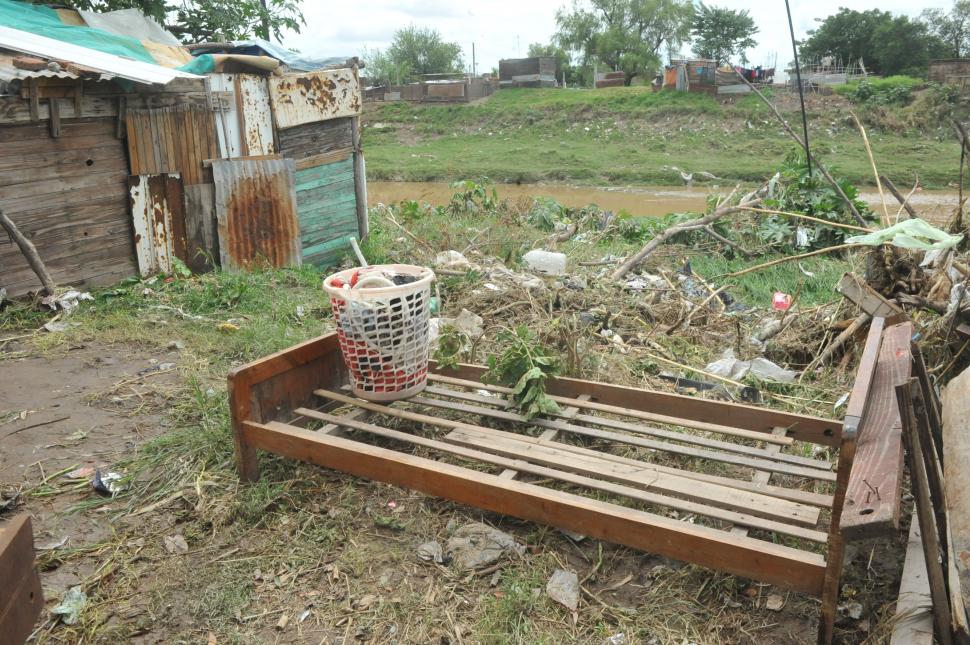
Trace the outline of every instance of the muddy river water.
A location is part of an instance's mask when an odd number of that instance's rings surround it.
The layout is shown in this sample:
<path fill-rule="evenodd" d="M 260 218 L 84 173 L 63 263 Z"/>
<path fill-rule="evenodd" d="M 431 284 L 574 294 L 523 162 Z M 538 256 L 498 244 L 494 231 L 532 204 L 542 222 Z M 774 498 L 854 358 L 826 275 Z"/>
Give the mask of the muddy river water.
<path fill-rule="evenodd" d="M 661 216 L 675 212 L 696 212 L 704 210 L 707 195 L 712 191 L 728 192 L 727 187 L 699 186 L 686 187 L 652 186 L 620 188 L 532 184 L 499 184 L 497 188 L 499 197 L 513 200 L 538 196 L 551 197 L 567 207 L 580 207 L 593 203 L 604 209 L 616 211 L 624 210 L 635 216 Z M 370 181 L 367 186 L 369 204 L 390 203 L 410 199 L 441 205 L 449 201 L 453 192 L 447 182 L 416 182 Z M 956 206 L 958 197 L 956 191 L 938 191 L 920 190 L 910 198 L 910 203 L 926 219 L 937 222 L 945 221 Z M 878 191 L 872 189 L 861 195 L 878 213 L 882 208 Z M 890 214 L 894 216 L 899 207 L 895 199 L 887 192 L 886 197 Z"/>

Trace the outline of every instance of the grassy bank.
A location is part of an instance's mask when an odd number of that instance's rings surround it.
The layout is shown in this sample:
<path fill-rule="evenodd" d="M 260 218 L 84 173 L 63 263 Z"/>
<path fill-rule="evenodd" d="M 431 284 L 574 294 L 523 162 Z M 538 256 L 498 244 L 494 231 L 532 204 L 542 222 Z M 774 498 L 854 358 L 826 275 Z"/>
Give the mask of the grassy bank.
<path fill-rule="evenodd" d="M 446 180 L 483 176 L 502 182 L 564 182 L 593 185 L 683 184 L 678 168 L 690 172 L 707 172 L 728 180 L 760 181 L 769 176 L 793 145 L 766 108 L 753 95 L 725 102 L 705 95 L 668 92 L 654 93 L 647 88 L 615 88 L 603 90 L 503 90 L 478 104 L 445 106 L 390 103 L 369 108 L 365 118 L 364 140 L 370 178 L 415 181 Z M 897 128 L 874 128 L 868 133 L 879 168 L 899 185 L 911 185 L 919 175 L 925 186 L 943 188 L 956 179 L 960 150 L 947 128 L 908 128 L 913 119 L 908 115 Z M 841 97 L 809 97 L 810 138 L 816 153 L 841 175 L 856 184 L 872 184 L 872 170 L 857 129 L 849 116 L 850 103 Z M 800 119 L 791 96 L 777 97 L 784 113 L 793 123 Z M 879 106 L 881 123 L 891 123 L 893 107 Z"/>

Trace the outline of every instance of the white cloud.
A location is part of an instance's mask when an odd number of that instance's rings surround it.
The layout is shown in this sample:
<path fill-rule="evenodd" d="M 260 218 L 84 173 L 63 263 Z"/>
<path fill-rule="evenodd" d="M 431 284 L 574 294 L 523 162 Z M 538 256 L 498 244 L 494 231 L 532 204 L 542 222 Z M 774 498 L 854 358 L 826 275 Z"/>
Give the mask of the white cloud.
<path fill-rule="evenodd" d="M 496 0 L 487 2 L 464 0 L 359 0 L 341 3 L 304 0 L 302 7 L 307 24 L 300 34 L 286 34 L 282 43 L 309 56 L 358 56 L 363 50 L 387 47 L 397 29 L 412 23 L 437 29 L 446 40 L 457 42 L 462 46 L 467 63 L 471 64 L 471 46 L 475 43 L 478 72 L 487 71 L 498 65 L 499 59 L 524 56 L 531 42 L 548 43 L 555 31 L 555 13 L 564 4 L 563 0 Z M 711 4 L 737 9 L 749 9 L 759 27 L 758 46 L 747 54 L 751 64 L 769 63 L 776 57 L 780 69 L 791 59 L 791 46 L 784 3 L 780 1 L 754 3 L 749 0 L 713 0 Z M 889 0 L 857 2 L 818 0 L 812 2 L 791 2 L 796 38 L 803 38 L 807 31 L 816 27 L 816 21 L 838 11 L 840 5 L 850 4 L 856 10 L 880 9 L 915 17 L 928 7 L 950 7 L 950 2 Z"/>

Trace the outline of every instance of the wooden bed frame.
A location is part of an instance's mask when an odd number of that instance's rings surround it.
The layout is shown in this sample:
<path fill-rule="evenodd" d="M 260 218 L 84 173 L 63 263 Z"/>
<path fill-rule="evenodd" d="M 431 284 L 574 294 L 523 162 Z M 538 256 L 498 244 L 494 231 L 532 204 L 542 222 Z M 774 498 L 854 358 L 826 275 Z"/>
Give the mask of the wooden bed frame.
<path fill-rule="evenodd" d="M 863 471 L 853 467 L 859 431 L 869 417 L 883 421 L 871 402 L 876 368 L 909 344 L 909 324 L 889 328 L 884 342 L 884 318 L 873 321 L 843 422 L 751 406 L 567 378 L 554 379 L 547 387 L 563 409 L 559 415 L 525 422 L 501 396 L 505 389 L 480 383 L 484 368 L 468 364 L 444 371 L 432 363 L 428 387 L 421 395 L 389 405 L 370 403 L 351 397 L 335 333 L 328 334 L 233 370 L 228 379 L 238 473 L 246 482 L 259 479 L 258 449 L 485 509 L 554 526 L 822 598 L 819 643 L 832 642 L 845 539 L 840 519 L 866 535 L 871 522 L 885 530 L 898 525 L 899 490 L 893 494 L 891 480 L 877 496 L 847 493 L 873 484 L 872 463 L 892 480 L 894 466 L 882 444 Z M 838 450 L 838 467 L 833 473 L 830 461 L 784 452 L 795 440 Z M 615 447 L 647 448 L 649 461 L 618 455 Z M 690 524 L 657 511 L 670 509 L 706 519 Z M 600 501 L 574 491 L 606 493 L 626 503 Z M 596 449 L 565 440 L 574 436 L 597 438 Z M 422 433 L 393 430 L 403 421 L 422 427 Z"/>

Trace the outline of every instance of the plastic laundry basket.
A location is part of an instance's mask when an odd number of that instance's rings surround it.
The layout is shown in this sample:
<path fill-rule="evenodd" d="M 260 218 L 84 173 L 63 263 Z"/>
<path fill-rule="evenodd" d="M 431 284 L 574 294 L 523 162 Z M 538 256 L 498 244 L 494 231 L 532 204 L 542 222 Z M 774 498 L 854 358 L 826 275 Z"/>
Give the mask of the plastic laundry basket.
<path fill-rule="evenodd" d="M 430 288 L 435 276 L 430 269 L 411 265 L 391 264 L 351 269 L 335 273 L 324 280 L 324 288 L 329 293 L 343 359 L 350 373 L 354 394 L 361 398 L 377 401 L 390 401 L 410 397 L 424 389 L 427 378 L 429 344 Z"/>

